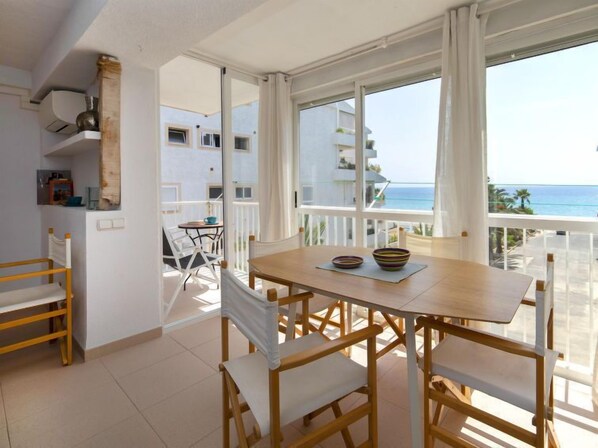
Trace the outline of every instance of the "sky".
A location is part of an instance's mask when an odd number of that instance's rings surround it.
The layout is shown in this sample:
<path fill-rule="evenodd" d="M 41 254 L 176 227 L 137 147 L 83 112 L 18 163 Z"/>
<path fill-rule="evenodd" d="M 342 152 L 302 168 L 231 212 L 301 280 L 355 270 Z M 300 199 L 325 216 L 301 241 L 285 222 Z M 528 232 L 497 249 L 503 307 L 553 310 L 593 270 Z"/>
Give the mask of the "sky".
<path fill-rule="evenodd" d="M 495 184 L 598 185 L 598 42 L 570 49 L 487 68 L 487 83 L 488 175 Z M 376 141 L 377 159 L 370 161 L 381 165 L 382 175 L 393 182 L 434 183 L 440 80 L 436 79 L 412 85 L 367 95 L 365 102 L 365 124 L 373 131 L 369 138 Z"/>

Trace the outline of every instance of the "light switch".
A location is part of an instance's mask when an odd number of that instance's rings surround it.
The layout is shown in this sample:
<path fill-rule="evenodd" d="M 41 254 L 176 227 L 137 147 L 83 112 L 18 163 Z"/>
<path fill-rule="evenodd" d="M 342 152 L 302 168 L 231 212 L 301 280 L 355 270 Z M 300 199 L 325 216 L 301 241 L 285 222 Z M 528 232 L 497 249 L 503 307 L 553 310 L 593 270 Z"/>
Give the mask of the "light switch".
<path fill-rule="evenodd" d="M 124 228 L 125 226 L 125 218 L 117 218 L 112 220 L 112 227 L 116 229 L 117 228 Z"/>
<path fill-rule="evenodd" d="M 111 229 L 113 226 L 112 220 L 106 219 L 101 219 L 97 221 L 97 228 L 99 231 Z"/>

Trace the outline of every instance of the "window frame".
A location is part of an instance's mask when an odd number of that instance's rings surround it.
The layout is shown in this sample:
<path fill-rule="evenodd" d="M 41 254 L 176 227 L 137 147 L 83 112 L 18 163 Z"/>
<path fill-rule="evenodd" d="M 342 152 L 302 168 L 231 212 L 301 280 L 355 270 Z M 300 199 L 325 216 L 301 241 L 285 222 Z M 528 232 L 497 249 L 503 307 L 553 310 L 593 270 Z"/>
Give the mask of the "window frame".
<path fill-rule="evenodd" d="M 254 196 L 253 192 L 254 190 L 254 186 L 250 184 L 236 184 L 234 185 L 235 193 L 234 201 L 250 201 L 254 200 Z M 242 189 L 243 194 L 241 195 L 244 197 L 238 197 L 237 194 L 237 190 L 238 188 Z M 245 192 L 246 188 L 250 190 L 250 196 L 248 197 L 245 196 Z"/>
<path fill-rule="evenodd" d="M 198 130 L 199 137 L 198 138 L 198 149 L 215 150 L 222 150 L 222 132 L 219 130 L 199 127 Z M 211 134 L 211 140 L 214 140 L 214 135 L 219 135 L 219 146 L 211 145 L 204 145 L 204 134 Z"/>
<path fill-rule="evenodd" d="M 172 123 L 165 123 L 165 143 L 167 146 L 184 147 L 190 148 L 193 147 L 192 142 L 192 128 L 189 126 L 180 124 Z M 184 143 L 170 141 L 170 130 L 184 132 L 186 138 Z"/>
<path fill-rule="evenodd" d="M 222 199 L 224 194 L 224 189 L 222 184 L 208 184 L 206 187 L 207 193 L 206 195 L 207 201 L 213 201 Z M 221 192 L 219 196 L 214 198 L 210 197 L 210 192 L 212 188 L 217 188 L 221 190 Z"/>
<path fill-rule="evenodd" d="M 234 133 L 233 136 L 234 151 L 247 154 L 251 153 L 252 149 L 252 136 L 249 134 L 238 133 Z M 237 148 L 236 143 L 236 139 L 238 138 L 247 139 L 247 149 L 243 149 Z"/>

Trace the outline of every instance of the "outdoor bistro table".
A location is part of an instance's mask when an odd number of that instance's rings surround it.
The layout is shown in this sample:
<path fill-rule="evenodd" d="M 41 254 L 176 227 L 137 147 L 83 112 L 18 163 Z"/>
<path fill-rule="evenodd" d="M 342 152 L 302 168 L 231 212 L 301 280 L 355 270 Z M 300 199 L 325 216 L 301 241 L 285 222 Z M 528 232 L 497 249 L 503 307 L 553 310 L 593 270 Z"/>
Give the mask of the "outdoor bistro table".
<path fill-rule="evenodd" d="M 205 239 L 208 239 L 211 247 L 209 252 L 216 253 L 218 247 L 223 236 L 224 228 L 224 224 L 222 220 L 214 224 L 208 224 L 203 221 L 192 221 L 185 223 L 179 224 L 177 228 L 184 229 L 195 245 L 198 245 L 196 240 L 199 240 L 199 246 L 202 247 L 204 243 L 206 243 Z M 191 232 L 195 231 L 196 235 L 195 237 Z M 210 232 L 210 230 L 215 230 L 214 232 Z"/>
<path fill-rule="evenodd" d="M 412 446 L 418 448 L 423 446 L 420 397 L 418 391 L 418 381 L 415 339 L 415 319 L 420 315 L 427 315 L 506 324 L 511 321 L 532 281 L 532 277 L 467 261 L 412 255 L 410 262 L 425 264 L 426 268 L 399 282 L 394 283 L 317 268 L 336 256 L 343 255 L 371 256 L 372 249 L 351 247 L 312 246 L 251 259 L 251 266 L 262 273 L 294 284 L 299 287 L 322 294 L 342 298 L 350 303 L 405 318 L 409 393 L 411 418 Z"/>

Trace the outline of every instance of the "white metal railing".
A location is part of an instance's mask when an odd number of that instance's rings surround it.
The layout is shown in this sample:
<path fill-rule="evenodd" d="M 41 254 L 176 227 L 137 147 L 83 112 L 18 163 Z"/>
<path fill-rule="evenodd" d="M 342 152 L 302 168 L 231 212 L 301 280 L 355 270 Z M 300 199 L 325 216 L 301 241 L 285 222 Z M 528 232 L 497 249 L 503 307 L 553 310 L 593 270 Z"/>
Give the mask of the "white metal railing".
<path fill-rule="evenodd" d="M 564 361 L 559 363 L 559 374 L 587 383 L 591 380 L 592 371 L 596 349 L 597 323 L 598 257 L 598 220 L 593 218 L 572 218 L 523 215 L 489 214 L 489 224 L 492 232 L 498 230 L 504 235 L 518 231 L 520 236 L 519 242 L 509 244 L 509 238 L 501 238 L 501 248 L 491 257 L 490 264 L 499 268 L 523 273 L 542 279 L 545 274 L 546 253 L 554 253 L 556 258 L 555 275 L 555 346 L 564 356 Z M 396 241 L 398 227 L 430 231 L 433 218 L 432 211 L 405 211 L 379 210 L 359 212 L 353 209 L 320 207 L 300 207 L 299 220 L 306 228 L 306 243 L 345 246 L 354 246 L 359 239 L 363 246 L 375 248 L 386 246 Z M 534 340 L 534 310 L 523 306 L 509 326 L 495 326 L 492 330 L 530 342 Z M 357 227 L 364 233 L 360 240 L 355 234 Z M 533 298 L 533 283 L 528 295 Z"/>
<path fill-rule="evenodd" d="M 232 234 L 235 252 L 233 256 L 235 269 L 246 272 L 247 268 L 248 253 L 247 243 L 249 235 L 253 234 L 259 238 L 259 204 L 255 202 L 233 201 Z M 217 216 L 220 221 L 223 217 L 223 205 L 221 200 L 203 201 L 188 201 L 162 202 L 162 219 L 166 228 L 172 231 L 178 231 L 178 225 L 185 222 L 201 220 L 207 216 Z M 223 242 L 221 241 L 216 250 L 219 255 L 223 255 Z M 224 238 L 230 237 L 225 233 Z"/>

